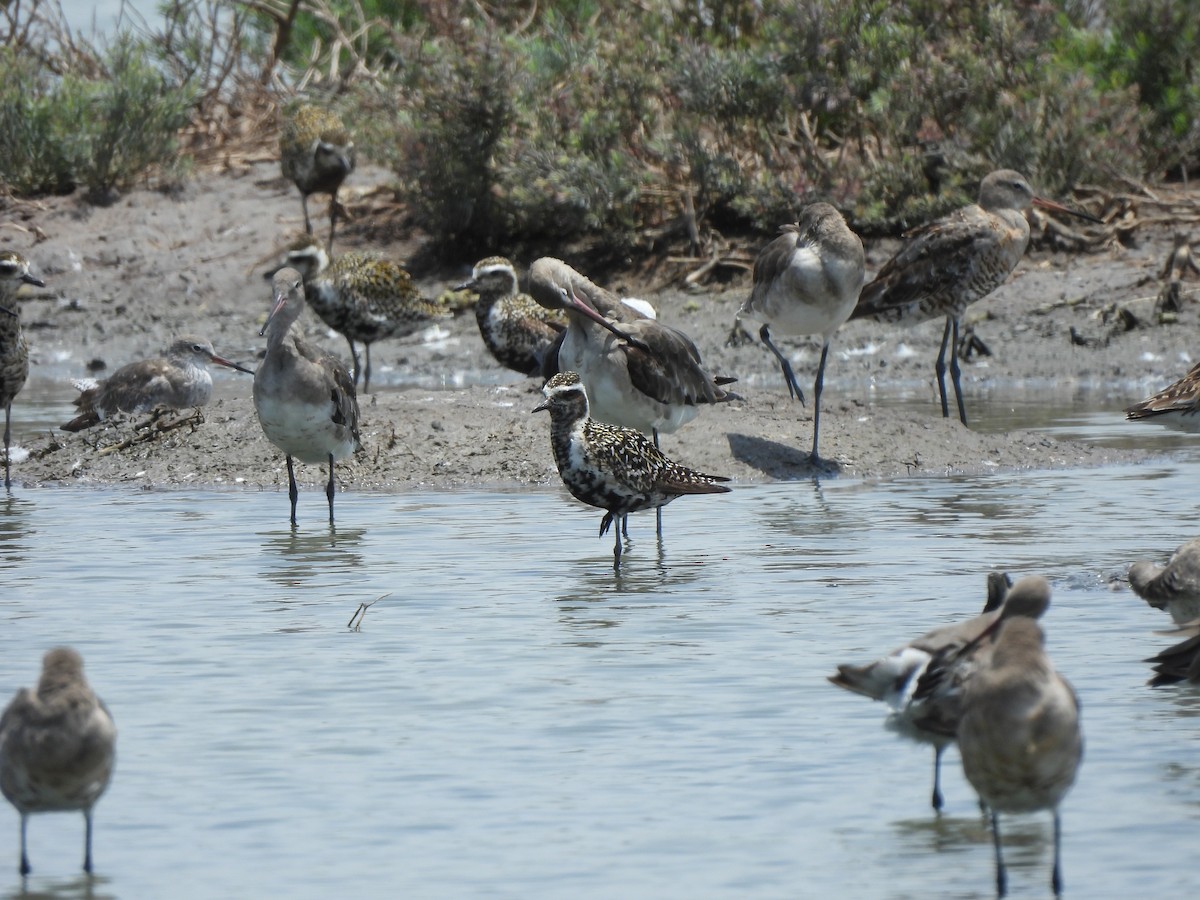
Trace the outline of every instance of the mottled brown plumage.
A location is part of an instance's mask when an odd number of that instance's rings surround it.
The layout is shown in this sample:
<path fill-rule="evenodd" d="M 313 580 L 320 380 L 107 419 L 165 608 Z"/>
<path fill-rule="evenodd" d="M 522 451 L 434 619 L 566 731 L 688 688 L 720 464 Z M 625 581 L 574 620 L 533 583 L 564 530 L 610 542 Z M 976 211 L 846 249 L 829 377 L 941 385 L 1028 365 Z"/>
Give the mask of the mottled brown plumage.
<path fill-rule="evenodd" d="M 621 536 L 629 513 L 662 506 L 683 495 L 721 493 L 731 490 L 722 484 L 727 478 L 702 474 L 670 460 L 642 433 L 633 429 L 595 421 L 589 417 L 588 395 L 576 372 L 556 374 L 543 388 L 546 400 L 533 411 L 549 410 L 551 417 L 551 445 L 560 476 L 572 495 L 584 503 L 606 510 L 599 532 L 602 537 L 615 522 L 614 566 L 619 567 L 621 555 Z"/>
<path fill-rule="evenodd" d="M 28 346 L 21 326 L 18 293 L 23 284 L 44 286 L 44 282 L 30 274 L 30 264 L 22 255 L 13 251 L 0 251 L 0 401 L 5 413 L 4 444 L 5 488 L 11 487 L 11 407 L 13 401 L 24 385 L 29 373 L 29 355 Z"/>
<path fill-rule="evenodd" d="M 332 252 L 338 205 L 337 192 L 345 179 L 355 167 L 356 155 L 353 141 L 342 121 L 335 113 L 314 104 L 296 103 L 284 110 L 280 136 L 280 161 L 283 175 L 293 181 L 301 193 L 306 232 L 312 234 L 312 227 L 307 208 L 308 195 L 315 193 L 330 194 L 330 229 L 327 248 Z"/>
<path fill-rule="evenodd" d="M 455 290 L 468 290 L 476 293 L 475 315 L 480 334 L 486 347 L 501 365 L 525 375 L 536 375 L 542 372 L 545 358 L 552 348 L 557 352 L 557 342 L 567 325 L 567 318 L 560 310 L 543 308 L 527 294 L 519 292 L 516 273 L 511 263 L 503 257 L 493 256 L 481 260 L 474 266 L 471 279 L 458 286 Z"/>
<path fill-rule="evenodd" d="M 1138 421 L 1151 421 L 1188 432 L 1200 432 L 1200 416 L 1196 415 L 1200 407 L 1200 364 L 1196 364 L 1179 380 L 1144 400 L 1125 409 L 1126 419 Z"/>
<path fill-rule="evenodd" d="M 960 319 L 968 306 L 991 293 L 1008 278 L 1026 250 L 1031 232 L 1024 211 L 1032 205 L 1087 218 L 1093 218 L 1036 195 L 1022 174 L 1011 170 L 995 170 L 982 180 L 977 204 L 968 205 L 943 218 L 909 232 L 901 249 L 863 290 L 851 317 L 908 325 L 943 316 L 947 320 L 936 368 L 944 418 L 950 414 L 944 380 L 946 348 L 951 347 L 950 368 L 961 422 L 967 423 L 961 388 L 957 351 Z"/>
<path fill-rule="evenodd" d="M 84 677 L 82 657 L 72 648 L 59 647 L 44 654 L 42 672 L 36 690 L 21 689 L 0 717 L 0 790 L 20 814 L 20 873 L 25 876 L 31 871 L 26 848 L 26 826 L 29 815 L 42 812 L 81 811 L 85 818 L 85 851 L 83 869 L 92 873 L 92 810 L 110 782 L 115 760 L 116 727 L 109 711 L 92 690 Z"/>
<path fill-rule="evenodd" d="M 80 413 L 66 424 L 60 426 L 62 430 L 76 432 L 93 426 L 119 412 L 134 414 L 147 412 L 159 406 L 174 409 L 205 406 L 211 398 L 212 378 L 206 366 L 211 362 L 253 375 L 254 371 L 217 355 L 211 343 L 196 337 L 186 336 L 173 341 L 165 356 L 138 361 L 123 366 L 99 384 L 89 385 L 80 384 L 82 393 L 74 402 Z"/>
<path fill-rule="evenodd" d="M 354 365 L 354 380 L 357 387 L 361 374 L 364 392 L 369 392 L 371 344 L 382 339 L 406 336 L 436 321 L 454 317 L 452 311 L 424 298 L 405 268 L 399 263 L 369 252 L 347 252 L 332 260 L 321 243 L 309 235 L 292 242 L 285 253 L 284 264 L 300 272 L 304 280 L 306 300 L 316 314 L 331 328 L 347 339 Z M 361 366 L 355 342 L 364 344 L 365 367 Z"/>

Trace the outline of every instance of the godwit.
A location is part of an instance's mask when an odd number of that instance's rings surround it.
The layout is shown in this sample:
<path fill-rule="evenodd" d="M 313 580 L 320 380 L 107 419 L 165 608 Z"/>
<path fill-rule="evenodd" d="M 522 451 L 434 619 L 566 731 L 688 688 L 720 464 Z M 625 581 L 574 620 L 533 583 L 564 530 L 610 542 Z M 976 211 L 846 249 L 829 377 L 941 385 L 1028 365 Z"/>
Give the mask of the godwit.
<path fill-rule="evenodd" d="M 916 699 L 915 695 L 922 676 L 934 662 L 962 649 L 994 622 L 1012 583 L 1005 573 L 989 573 L 987 580 L 987 600 L 982 612 L 969 620 L 936 628 L 874 662 L 865 665 L 839 664 L 837 674 L 828 677 L 832 683 L 855 693 L 886 702 L 892 711 L 887 720 L 888 727 L 915 741 L 932 744 L 934 748 L 934 778 L 931 804 L 939 812 L 944 803 L 940 785 L 940 761 L 946 747 L 953 743 L 960 711 L 958 690 L 942 690 Z"/>
<path fill-rule="evenodd" d="M 1182 635 L 1184 639 L 1144 661 L 1153 664 L 1155 675 L 1147 684 L 1155 687 L 1175 684 L 1184 681 L 1200 683 L 1200 618 L 1181 624 L 1175 629 L 1164 634 Z"/>
<path fill-rule="evenodd" d="M 354 143 L 340 118 L 334 113 L 316 105 L 300 103 L 292 106 L 284 111 L 279 143 L 282 174 L 293 181 L 301 192 L 306 234 L 312 234 L 312 227 L 307 208 L 307 197 L 313 193 L 328 193 L 330 197 L 330 230 L 327 247 L 332 252 L 337 212 L 337 193 L 344 180 L 355 167 L 356 157 Z"/>
<path fill-rule="evenodd" d="M 312 236 L 303 236 L 286 250 L 284 264 L 298 270 L 304 279 L 306 299 L 317 315 L 331 328 L 347 339 L 354 365 L 354 380 L 356 387 L 362 375 L 364 393 L 369 392 L 371 343 L 382 339 L 407 336 L 435 321 L 453 317 L 452 312 L 424 298 L 403 265 L 368 252 L 346 252 L 332 260 L 324 247 Z M 361 367 L 355 341 L 364 344 L 365 369 Z"/>
<path fill-rule="evenodd" d="M 1181 625 L 1200 616 L 1200 538 L 1188 540 L 1178 547 L 1165 567 L 1148 560 L 1133 562 L 1128 571 L 1128 580 L 1133 591 L 1154 608 L 1167 610 L 1175 623 Z"/>
<path fill-rule="evenodd" d="M 812 458 L 814 465 L 820 461 L 818 450 L 820 402 L 827 356 L 832 337 L 853 311 L 864 282 L 864 254 L 861 240 L 849 229 L 840 213 L 828 203 L 813 203 L 803 210 L 796 224 L 783 226 L 781 233 L 758 256 L 754 264 L 752 289 L 737 316 L 761 321 L 760 338 L 779 361 L 790 395 L 804 403 L 804 398 L 789 361 L 771 341 L 770 326 L 787 335 L 821 334 L 823 339 L 821 355 L 814 385 L 814 416 Z"/>
<path fill-rule="evenodd" d="M 1151 421 L 1191 433 L 1200 432 L 1200 416 L 1195 415 L 1200 408 L 1200 363 L 1190 369 L 1183 377 L 1145 400 L 1126 408 L 1126 418 L 1132 420 Z"/>
<path fill-rule="evenodd" d="M 478 298 L 475 308 L 476 321 L 484 344 L 501 365 L 525 375 L 537 375 L 543 371 L 543 363 L 552 346 L 557 353 L 557 340 L 566 328 L 566 318 L 561 311 L 548 309 L 538 304 L 527 294 L 519 292 L 516 273 L 511 263 L 503 257 L 494 256 L 480 260 L 474 267 L 471 279 L 458 286 L 455 290 L 468 290 L 477 294 Z"/>
<path fill-rule="evenodd" d="M 577 373 L 567 372 L 555 375 L 543 388 L 546 400 L 533 411 L 549 410 L 551 417 L 551 443 L 558 471 L 566 487 L 576 499 L 606 511 L 598 535 L 603 536 L 615 522 L 614 570 L 620 567 L 622 533 L 629 513 L 662 506 L 683 495 L 723 493 L 731 490 L 722 484 L 727 478 L 702 474 L 667 459 L 641 431 L 595 421 L 589 417 L 588 395 Z"/>
<path fill-rule="evenodd" d="M 82 392 L 74 402 L 80 414 L 60 428 L 73 432 L 91 427 L 119 412 L 136 414 L 149 411 L 160 406 L 176 409 L 205 406 L 211 398 L 212 379 L 207 367 L 209 362 L 254 375 L 253 370 L 217 355 L 211 342 L 189 336 L 176 339 L 168 348 L 166 357 L 158 357 L 126 364 L 100 383 L 76 382 Z"/>
<path fill-rule="evenodd" d="M 1006 604 L 1003 614 L 975 642 L 978 647 L 974 671 L 963 687 L 961 717 L 957 736 L 965 775 L 991 813 L 995 853 L 997 894 L 1004 897 L 1007 885 L 999 820 L 1000 813 L 1052 810 L 1054 825 L 1054 855 L 1052 886 L 1055 896 L 1062 894 L 1060 803 L 1075 780 L 1083 749 L 1076 695 L 1068 682 L 1056 672 L 1043 647 L 1043 634 L 1033 614 L 1045 609 L 1045 604 L 1032 606 L 1026 614 Z M 990 648 L 983 643 L 994 636 Z"/>
<path fill-rule="evenodd" d="M 0 401 L 5 411 L 4 447 L 5 457 L 5 488 L 11 488 L 10 456 L 11 442 L 11 404 L 24 385 L 29 371 L 29 357 L 28 346 L 22 330 L 19 315 L 18 292 L 24 283 L 44 287 L 44 282 L 30 274 L 28 261 L 21 255 L 13 251 L 0 251 Z"/>
<path fill-rule="evenodd" d="M 961 423 L 968 423 L 961 389 L 958 350 L 960 320 L 968 305 L 988 295 L 1007 279 L 1025 252 L 1031 232 L 1023 211 L 1033 205 L 1099 222 L 1096 218 L 1036 196 L 1023 175 L 1011 170 L 997 170 L 983 178 L 977 204 L 968 205 L 943 218 L 909 232 L 901 249 L 863 290 L 851 319 L 867 318 L 910 325 L 943 315 L 946 323 L 936 367 L 943 417 L 950 416 L 944 379 L 947 346 L 951 349 L 950 369 Z"/>
<path fill-rule="evenodd" d="M 0 718 L 0 789 L 20 815 L 20 875 L 28 875 L 31 870 L 26 849 L 26 821 L 32 813 L 79 810 L 86 817 L 84 869 L 89 874 L 93 871 L 92 850 L 93 807 L 108 786 L 114 766 L 116 730 L 111 714 L 85 681 L 81 656 L 71 648 L 61 647 L 46 652 L 36 691 L 20 689 Z"/>
<path fill-rule="evenodd" d="M 273 307 L 259 334 L 267 334 L 266 355 L 255 373 L 253 395 L 256 412 L 265 436 L 286 455 L 291 509 L 290 523 L 295 527 L 298 492 L 294 472 L 293 457 L 307 463 L 328 463 L 329 476 L 326 488 L 330 525 L 334 522 L 334 462 L 351 456 L 360 445 L 358 425 L 359 413 L 353 379 L 344 364 L 334 356 L 322 353 L 290 330 L 304 308 L 303 281 L 299 272 L 285 267 L 275 274 L 273 281 Z"/>

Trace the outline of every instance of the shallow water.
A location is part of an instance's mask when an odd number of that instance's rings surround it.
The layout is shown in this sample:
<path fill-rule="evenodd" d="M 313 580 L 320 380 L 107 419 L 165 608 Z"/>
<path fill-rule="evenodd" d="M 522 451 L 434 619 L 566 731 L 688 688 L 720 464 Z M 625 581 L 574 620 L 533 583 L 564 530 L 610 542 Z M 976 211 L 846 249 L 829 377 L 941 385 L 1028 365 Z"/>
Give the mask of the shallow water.
<path fill-rule="evenodd" d="M 1137 467 L 864 484 L 848 480 L 739 487 L 728 496 L 685 498 L 665 509 L 665 542 L 656 544 L 652 514 L 633 515 L 623 575 L 613 575 L 610 539 L 595 536 L 600 516 L 553 491 L 339 496 L 337 532 L 327 530 L 320 492 L 302 493 L 299 531 L 288 528 L 286 494 L 21 489 L 0 503 L 0 697 L 35 681 L 44 648 L 73 643 L 120 726 L 118 773 L 97 810 L 95 897 L 799 897 L 991 897 L 992 844 L 953 749 L 944 757 L 945 814 L 929 810 L 931 752 L 884 730 L 884 708 L 826 682 L 838 662 L 866 661 L 935 625 L 977 612 L 989 568 L 1048 576 L 1055 600 L 1044 622 L 1053 659 L 1081 694 L 1087 751 L 1079 782 L 1063 806 L 1066 894 L 1085 898 L 1183 895 L 1200 885 L 1189 860 L 1200 815 L 1200 690 L 1147 688 L 1144 658 L 1167 644 L 1168 617 L 1108 583 L 1137 558 L 1161 557 L 1195 532 L 1195 485 L 1200 469 L 1194 440 L 1096 411 L 1070 415 L 1062 426 L 1099 441 L 1136 440 L 1175 451 L 1164 461 Z M 81 816 L 37 815 L 30 822 L 31 889 L 47 896 L 84 896 Z M 1011 897 L 1048 895 L 1050 822 L 1048 814 L 1005 819 Z M 0 896 L 18 895 L 17 816 L 0 806 Z M 382 596 L 357 632 L 346 626 L 359 604 Z"/>

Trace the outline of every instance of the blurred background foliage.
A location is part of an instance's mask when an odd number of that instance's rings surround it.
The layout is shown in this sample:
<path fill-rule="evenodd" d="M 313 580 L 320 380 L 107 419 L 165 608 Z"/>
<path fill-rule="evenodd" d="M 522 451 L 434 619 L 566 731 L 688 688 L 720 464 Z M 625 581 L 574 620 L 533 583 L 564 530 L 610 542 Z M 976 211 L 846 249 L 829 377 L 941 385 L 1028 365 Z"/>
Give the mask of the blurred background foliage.
<path fill-rule="evenodd" d="M 1190 4 L 1164 0 L 1052 0 L 1008 3 L 961 0 L 655 0 L 618 4 L 579 0 L 425 0 L 169 0 L 153 25 L 131 14 L 115 34 L 90 42 L 69 31 L 57 5 L 13 0 L 0 13 L 0 184 L 15 196 L 80 189 L 98 203 L 138 183 L 175 184 L 188 170 L 275 141 L 278 109 L 296 94 L 337 108 L 355 134 L 360 156 L 390 169 L 407 226 L 422 230 L 438 253 L 460 259 L 570 241 L 620 257 L 732 232 L 771 234 L 814 198 L 834 201 L 864 235 L 898 232 L 970 199 L 981 175 L 998 166 L 1020 169 L 1047 195 L 1065 196 L 1074 188 L 1193 177 L 1200 172 L 1200 18 Z"/>

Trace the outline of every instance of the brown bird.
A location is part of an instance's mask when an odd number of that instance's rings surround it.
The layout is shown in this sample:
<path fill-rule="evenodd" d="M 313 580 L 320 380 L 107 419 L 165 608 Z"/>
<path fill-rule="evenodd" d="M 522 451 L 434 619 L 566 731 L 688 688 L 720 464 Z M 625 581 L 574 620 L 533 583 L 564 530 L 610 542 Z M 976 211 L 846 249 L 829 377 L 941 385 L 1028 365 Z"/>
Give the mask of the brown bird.
<path fill-rule="evenodd" d="M 1173 245 L 1160 274 L 1161 279 L 1167 281 L 1179 281 L 1191 274 L 1200 275 L 1200 265 L 1196 261 L 1191 251 L 1190 242 L 1190 237 L 1187 233 L 1176 232 L 1173 237 Z"/>
<path fill-rule="evenodd" d="M 355 169 L 356 157 L 354 143 L 342 121 L 335 113 L 314 104 L 296 103 L 284 110 L 279 143 L 282 174 L 293 181 L 301 193 L 306 233 L 312 234 L 312 227 L 307 208 L 307 198 L 314 193 L 330 194 L 330 228 L 327 249 L 332 252 L 338 207 L 337 193 L 344 180 Z"/>
<path fill-rule="evenodd" d="M 79 810 L 85 816 L 85 851 L 83 869 L 90 874 L 93 870 L 92 847 L 93 807 L 108 786 L 114 768 L 116 731 L 111 713 L 86 682 L 81 655 L 71 648 L 61 647 L 46 652 L 36 691 L 20 689 L 0 718 L 0 790 L 20 815 L 20 875 L 28 875 L 31 871 L 26 848 L 26 828 L 29 815 L 34 813 Z"/>
<path fill-rule="evenodd" d="M 186 336 L 175 340 L 168 348 L 166 357 L 158 357 L 126 364 L 100 383 L 76 382 L 82 393 L 74 402 L 80 413 L 60 429 L 75 432 L 94 426 L 119 412 L 134 414 L 146 412 L 161 406 L 174 409 L 205 406 L 210 399 L 212 392 L 212 379 L 207 367 L 209 362 L 254 375 L 253 370 L 217 355 L 211 343 L 196 337 Z"/>
<path fill-rule="evenodd" d="M 796 224 L 783 226 L 780 235 L 761 251 L 754 264 L 752 289 L 737 316 L 761 321 L 760 338 L 780 363 L 789 394 L 803 403 L 804 398 L 789 361 L 771 341 L 770 328 L 773 324 L 780 333 L 791 335 L 820 334 L 824 340 L 814 386 L 814 427 L 811 457 L 814 464 L 819 463 L 818 445 L 821 395 L 827 356 L 832 337 L 853 311 L 864 282 L 864 254 L 861 240 L 848 227 L 837 209 L 826 203 L 812 203 L 803 210 Z"/>
<path fill-rule="evenodd" d="M 0 251 L 0 402 L 5 412 L 4 444 L 5 488 L 11 488 L 10 454 L 11 446 L 11 407 L 13 401 L 24 385 L 29 373 L 29 350 L 21 326 L 19 314 L 18 291 L 26 284 L 44 287 L 44 282 L 30 274 L 30 263 L 21 255 L 13 251 Z"/>
<path fill-rule="evenodd" d="M 1165 567 L 1149 560 L 1135 562 L 1129 568 L 1127 577 L 1132 590 L 1152 607 L 1166 610 L 1178 626 L 1200 617 L 1200 538 L 1194 538 L 1184 543 L 1177 548 Z"/>
<path fill-rule="evenodd" d="M 1070 684 L 1056 671 L 1044 649 L 1044 636 L 1035 618 L 1046 606 L 1037 603 L 1023 613 L 1006 605 L 1005 613 L 974 642 L 975 669 L 963 688 L 961 717 L 957 735 L 964 773 L 991 814 L 995 854 L 997 895 L 1003 897 L 1008 889 L 999 822 L 1000 813 L 1026 813 L 1050 808 L 1054 824 L 1054 858 L 1051 884 L 1056 897 L 1062 892 L 1060 803 L 1075 781 L 1083 751 L 1078 700 Z"/>
<path fill-rule="evenodd" d="M 968 423 L 961 389 L 958 353 L 960 321 L 967 307 L 997 289 L 1009 276 L 1025 252 L 1031 234 L 1024 211 L 1032 205 L 1098 222 L 1096 218 L 1037 196 L 1021 173 L 1002 169 L 988 174 L 981 183 L 978 202 L 906 234 L 904 245 L 863 290 L 851 318 L 910 325 L 941 316 L 947 319 L 936 367 L 943 417 L 950 416 L 944 375 L 947 346 L 951 348 L 950 369 L 961 423 Z"/>
<path fill-rule="evenodd" d="M 1190 433 L 1200 432 L 1200 416 L 1195 415 L 1200 408 L 1200 362 L 1178 380 L 1145 400 L 1126 408 L 1126 419 L 1138 421 L 1150 421 Z"/>

